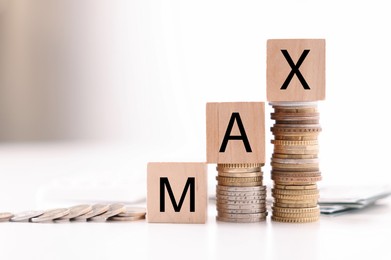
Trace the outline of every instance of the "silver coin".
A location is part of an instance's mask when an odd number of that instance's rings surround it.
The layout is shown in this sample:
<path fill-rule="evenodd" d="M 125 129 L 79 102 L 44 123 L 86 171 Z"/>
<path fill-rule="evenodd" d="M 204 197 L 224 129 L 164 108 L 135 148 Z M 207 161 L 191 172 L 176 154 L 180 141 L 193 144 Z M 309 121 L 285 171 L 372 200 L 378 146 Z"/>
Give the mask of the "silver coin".
<path fill-rule="evenodd" d="M 145 219 L 145 215 L 143 216 L 122 216 L 124 217 L 117 216 L 111 217 L 107 220 L 114 221 L 135 221 Z"/>
<path fill-rule="evenodd" d="M 27 211 L 18 213 L 14 215 L 15 216 L 11 218 L 12 223 L 13 222 L 27 222 L 31 220 L 31 218 L 37 217 L 42 215 L 43 213 L 44 215 L 44 211 L 40 210 L 38 211 Z"/>
<path fill-rule="evenodd" d="M 261 209 L 265 208 L 265 204 L 250 204 L 240 205 L 222 204 L 216 204 L 217 210 L 222 209 Z"/>
<path fill-rule="evenodd" d="M 263 218 L 267 216 L 268 214 L 268 212 L 256 213 L 244 214 L 240 214 L 226 213 L 218 212 L 218 216 L 223 218 L 238 219 L 258 218 Z"/>
<path fill-rule="evenodd" d="M 226 222 L 243 223 L 248 223 L 261 222 L 266 220 L 266 217 L 256 218 L 241 219 L 237 218 L 238 219 L 225 218 L 217 216 L 216 219 L 218 221 Z"/>
<path fill-rule="evenodd" d="M 216 188 L 216 190 L 221 191 L 241 192 L 242 192 L 261 191 L 266 190 L 266 186 L 257 186 L 241 187 L 227 186 L 223 186 L 217 185 Z"/>
<path fill-rule="evenodd" d="M 96 204 L 92 206 L 92 211 L 89 212 L 85 214 L 72 219 L 70 220 L 75 221 L 86 221 L 90 218 L 103 214 L 109 210 L 110 205 L 104 204 Z"/>
<path fill-rule="evenodd" d="M 106 221 L 109 218 L 117 215 L 124 212 L 125 210 L 125 205 L 120 203 L 116 203 L 118 204 L 111 204 L 108 211 L 103 214 L 93 217 L 88 220 L 93 221 L 102 222 Z"/>
<path fill-rule="evenodd" d="M 69 214 L 70 210 L 67 208 L 57 208 L 59 209 L 54 209 L 46 211 L 40 216 L 32 218 L 31 219 L 32 222 L 40 223 L 45 222 L 49 222 L 57 218 L 59 218 Z"/>
<path fill-rule="evenodd" d="M 266 195 L 254 196 L 229 196 L 218 194 L 216 194 L 216 199 L 221 200 L 238 201 L 243 201 L 260 200 L 264 200 L 266 199 Z"/>
<path fill-rule="evenodd" d="M 0 213 L 0 222 L 6 222 L 10 220 L 14 215 L 12 213 L 6 212 L 2 212 L 4 213 Z"/>
<path fill-rule="evenodd" d="M 217 209 L 218 213 L 223 213 L 240 214 L 249 214 L 262 213 L 266 212 L 266 206 L 262 207 L 264 208 L 252 209 Z"/>
<path fill-rule="evenodd" d="M 259 200 L 226 200 L 218 199 L 217 202 L 218 205 L 223 205 L 221 204 L 230 205 L 250 205 L 263 204 L 265 203 L 265 199 Z"/>
<path fill-rule="evenodd" d="M 145 216 L 146 214 L 146 209 L 142 207 L 133 207 L 127 206 L 129 207 L 125 207 L 125 211 L 122 213 L 118 214 L 119 217 L 134 217 Z"/>
<path fill-rule="evenodd" d="M 71 220 L 69 219 L 75 218 L 79 216 L 83 215 L 93 210 L 91 205 L 83 204 L 85 205 L 80 205 L 74 206 L 69 208 L 70 211 L 68 215 L 65 216 L 54 220 L 56 222 L 66 222 Z"/>

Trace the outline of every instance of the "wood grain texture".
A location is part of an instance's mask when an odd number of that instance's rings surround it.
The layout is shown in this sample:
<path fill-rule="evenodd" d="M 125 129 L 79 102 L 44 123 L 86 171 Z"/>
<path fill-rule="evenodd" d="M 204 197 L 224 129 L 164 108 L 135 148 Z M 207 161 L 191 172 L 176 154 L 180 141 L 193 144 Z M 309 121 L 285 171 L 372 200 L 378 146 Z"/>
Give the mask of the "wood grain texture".
<path fill-rule="evenodd" d="M 148 163 L 147 172 L 147 218 L 148 222 L 157 223 L 205 223 L 207 219 L 207 202 L 208 198 L 207 193 L 207 167 L 206 163 L 158 163 Z M 165 195 L 165 212 L 160 212 L 160 177 L 167 177 L 168 179 L 177 204 L 179 203 L 181 197 L 189 177 L 195 177 L 195 211 L 191 213 L 190 206 L 190 190 L 187 190 L 186 196 L 180 211 L 179 212 L 175 212 L 172 202 L 166 189 L 164 189 Z"/>
<path fill-rule="evenodd" d="M 265 108 L 263 102 L 227 102 L 225 103 L 207 103 L 206 108 L 207 163 L 265 163 Z M 247 152 L 242 140 L 229 140 L 225 152 L 219 152 L 221 146 L 230 120 L 233 112 L 239 113 L 241 120 L 249 142 L 252 152 Z M 240 135 L 239 129 L 236 120 L 231 133 L 233 135 Z"/>
<path fill-rule="evenodd" d="M 267 99 L 269 102 L 278 101 L 316 101 L 325 99 L 325 39 L 272 39 L 267 41 Z M 310 50 L 299 69 L 305 80 L 311 89 L 305 89 L 295 73 L 288 86 L 285 90 L 281 88 L 292 69 L 281 51 L 286 49 L 295 65 L 305 50 Z"/>

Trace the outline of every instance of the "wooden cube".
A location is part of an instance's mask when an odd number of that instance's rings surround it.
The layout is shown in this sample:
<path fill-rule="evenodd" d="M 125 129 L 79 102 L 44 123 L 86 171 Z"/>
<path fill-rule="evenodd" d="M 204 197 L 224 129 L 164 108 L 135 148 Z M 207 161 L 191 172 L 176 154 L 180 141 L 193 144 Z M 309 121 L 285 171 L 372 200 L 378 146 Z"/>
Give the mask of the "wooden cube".
<path fill-rule="evenodd" d="M 206 108 L 207 154 L 207 162 L 220 164 L 225 163 L 265 163 L 265 108 L 263 102 L 228 102 L 226 103 L 207 103 Z"/>
<path fill-rule="evenodd" d="M 163 223 L 205 223 L 207 219 L 207 167 L 206 163 L 149 163 L 147 171 L 147 218 L 148 222 Z"/>
<path fill-rule="evenodd" d="M 267 41 L 267 99 L 269 102 L 284 101 L 316 101 L 325 99 L 325 39 L 273 39 Z"/>

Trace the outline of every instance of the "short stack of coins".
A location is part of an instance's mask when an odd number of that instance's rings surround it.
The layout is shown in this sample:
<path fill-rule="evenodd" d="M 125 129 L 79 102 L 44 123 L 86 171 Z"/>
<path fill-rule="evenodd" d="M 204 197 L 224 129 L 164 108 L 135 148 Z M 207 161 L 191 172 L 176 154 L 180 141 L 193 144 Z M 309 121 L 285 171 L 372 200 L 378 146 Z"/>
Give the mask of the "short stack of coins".
<path fill-rule="evenodd" d="M 271 119 L 275 120 L 275 124 L 271 128 L 274 138 L 272 142 L 274 149 L 271 161 L 271 177 L 274 182 L 274 186 L 272 190 L 272 194 L 274 201 L 272 209 L 272 220 L 281 222 L 298 223 L 313 222 L 318 220 L 320 215 L 320 210 L 318 205 L 319 191 L 316 183 L 321 180 L 318 157 L 318 136 L 321 131 L 321 127 L 319 123 L 319 115 L 316 102 L 276 102 L 271 104 L 275 111 L 271 115 Z"/>
<path fill-rule="evenodd" d="M 247 223 L 264 221 L 267 215 L 266 206 L 266 186 L 263 186 L 263 173 L 261 168 L 264 164 L 218 164 L 217 168 L 218 174 L 216 178 L 218 183 L 216 189 L 217 220 L 227 222 L 236 222 Z"/>

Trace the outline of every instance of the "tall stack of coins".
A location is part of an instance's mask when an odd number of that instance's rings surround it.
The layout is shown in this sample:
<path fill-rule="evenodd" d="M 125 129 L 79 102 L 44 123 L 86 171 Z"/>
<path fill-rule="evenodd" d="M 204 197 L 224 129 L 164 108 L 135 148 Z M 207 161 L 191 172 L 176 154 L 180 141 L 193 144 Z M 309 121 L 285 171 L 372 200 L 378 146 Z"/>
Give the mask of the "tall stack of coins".
<path fill-rule="evenodd" d="M 267 215 L 266 208 L 266 186 L 263 186 L 263 173 L 261 168 L 264 164 L 218 164 L 217 168 L 218 174 L 216 178 L 218 182 L 216 189 L 217 219 L 218 221 L 247 223 L 264 221 Z"/>
<path fill-rule="evenodd" d="M 316 102 L 276 102 L 271 104 L 275 111 L 271 115 L 271 119 L 276 120 L 271 130 L 274 136 L 272 143 L 274 146 L 274 152 L 271 159 L 271 167 L 272 165 L 271 177 L 274 182 L 274 186 L 272 190 L 272 195 L 274 199 L 274 203 L 272 209 L 272 220 L 282 222 L 302 223 L 307 222 L 313 222 L 319 220 L 320 210 L 317 204 L 319 196 L 319 191 L 316 183 L 321 180 L 321 174 L 319 169 L 318 152 L 318 136 L 321 131 L 321 127 L 319 124 L 319 115 Z"/>

